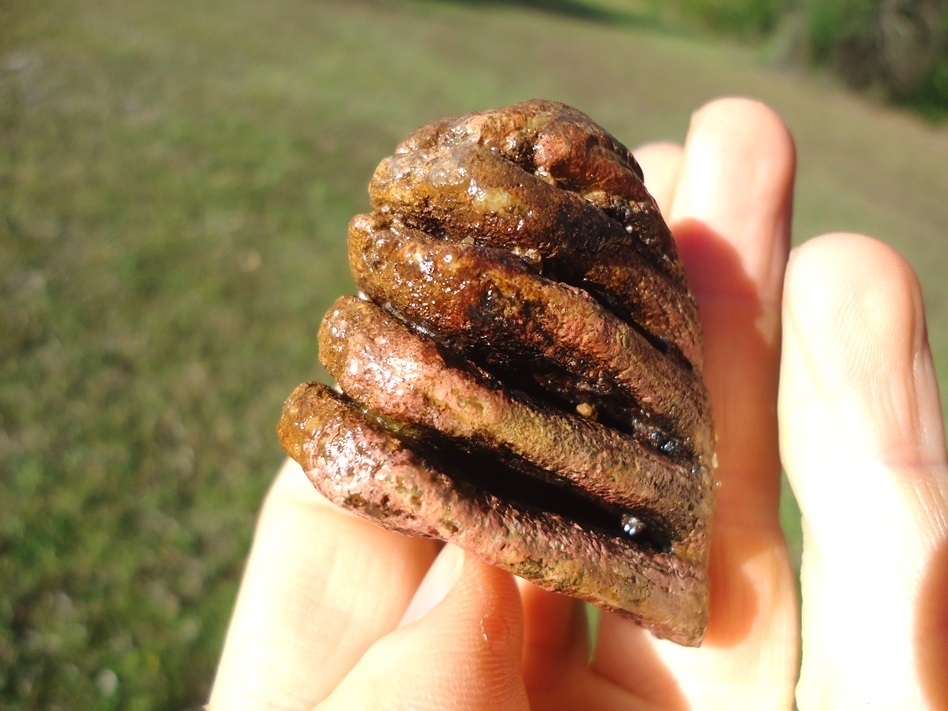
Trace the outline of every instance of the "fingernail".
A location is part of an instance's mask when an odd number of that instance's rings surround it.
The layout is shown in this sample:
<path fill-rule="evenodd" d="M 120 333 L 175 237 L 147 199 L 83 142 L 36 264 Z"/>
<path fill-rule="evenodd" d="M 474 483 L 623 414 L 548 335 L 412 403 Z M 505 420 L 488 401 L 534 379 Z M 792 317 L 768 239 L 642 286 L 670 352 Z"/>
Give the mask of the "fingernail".
<path fill-rule="evenodd" d="M 403 626 L 417 619 L 428 612 L 444 599 L 455 584 L 460 576 L 464 561 L 464 550 L 454 545 L 446 544 L 434 561 L 408 606 L 398 626 Z"/>

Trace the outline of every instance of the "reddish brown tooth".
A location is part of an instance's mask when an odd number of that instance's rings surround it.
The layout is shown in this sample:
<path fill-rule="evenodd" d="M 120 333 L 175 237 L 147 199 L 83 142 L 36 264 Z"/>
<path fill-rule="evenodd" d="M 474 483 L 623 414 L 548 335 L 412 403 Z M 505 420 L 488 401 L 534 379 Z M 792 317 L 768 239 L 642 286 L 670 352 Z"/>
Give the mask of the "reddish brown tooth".
<path fill-rule="evenodd" d="M 338 299 L 320 328 L 321 358 L 342 392 L 311 384 L 300 386 L 287 401 L 279 429 L 282 444 L 329 499 L 394 530 L 446 539 L 546 588 L 573 595 L 633 618 L 659 636 L 693 646 L 701 641 L 708 614 L 708 554 L 714 502 L 714 433 L 709 395 L 702 381 L 701 322 L 671 235 L 644 186 L 641 169 L 626 147 L 580 112 L 552 101 L 529 101 L 503 109 L 444 119 L 418 129 L 379 165 L 370 185 L 373 213 L 354 217 L 349 227 L 349 257 L 360 295 Z"/>

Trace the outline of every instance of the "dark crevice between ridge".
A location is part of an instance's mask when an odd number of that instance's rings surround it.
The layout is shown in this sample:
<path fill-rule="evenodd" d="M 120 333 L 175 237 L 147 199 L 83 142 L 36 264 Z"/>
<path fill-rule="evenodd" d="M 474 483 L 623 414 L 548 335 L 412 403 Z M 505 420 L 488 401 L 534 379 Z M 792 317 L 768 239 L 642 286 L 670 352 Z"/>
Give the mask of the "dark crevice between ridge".
<path fill-rule="evenodd" d="M 656 235 L 649 235 L 649 228 L 656 218 L 664 222 L 656 204 L 654 214 L 633 208 L 633 202 L 616 195 L 610 196 L 612 204 L 605 206 L 597 205 L 604 215 L 620 228 L 630 239 L 626 242 L 640 257 L 657 270 L 668 276 L 673 278 L 672 266 L 674 262 L 673 256 L 678 252 L 667 223 L 664 230 L 658 230 Z"/>
<path fill-rule="evenodd" d="M 409 438 L 404 438 L 404 433 L 395 433 L 407 446 L 457 483 L 470 496 L 486 502 L 488 494 L 507 504 L 528 512 L 554 514 L 592 533 L 611 538 L 624 539 L 649 552 L 670 552 L 673 534 L 653 512 L 632 510 L 594 498 L 572 484 L 552 481 L 552 475 L 540 471 L 526 461 L 506 460 L 496 452 L 470 441 L 458 441 L 431 430 L 413 430 Z M 644 529 L 632 536 L 622 528 L 629 514 L 644 523 Z"/>
<path fill-rule="evenodd" d="M 596 300 L 603 307 L 638 333 L 659 353 L 668 357 L 687 370 L 693 371 L 693 366 L 681 350 L 673 341 L 656 335 L 645 329 L 636 321 L 631 312 L 620 300 L 613 296 L 606 290 L 595 285 L 584 275 L 579 275 L 575 281 L 563 279 L 564 283 L 568 283 L 582 289 Z"/>
<path fill-rule="evenodd" d="M 464 357 L 501 383 L 512 396 L 535 407 L 581 417 L 576 407 L 584 402 L 594 408 L 596 414 L 590 418 L 604 426 L 633 438 L 643 446 L 676 462 L 690 461 L 694 455 L 689 443 L 676 435 L 670 423 L 656 421 L 624 398 L 597 391 L 593 384 L 582 381 L 569 371 L 546 359 L 527 362 L 511 357 L 500 360 L 496 349 L 492 351 L 472 347 L 464 349 Z"/>
<path fill-rule="evenodd" d="M 631 328 L 659 353 L 672 359 L 682 367 L 693 372 L 693 366 L 680 349 L 673 341 L 656 335 L 645 329 L 634 317 L 631 311 L 622 300 L 614 295 L 607 289 L 593 282 L 587 275 L 587 267 L 591 268 L 595 259 L 602 258 L 599 254 L 584 254 L 578 257 L 574 254 L 570 254 L 565 257 L 556 257 L 544 260 L 540 275 L 547 279 L 580 289 L 593 298 L 598 305 Z"/>
<path fill-rule="evenodd" d="M 655 421 L 637 407 L 618 396 L 597 392 L 595 385 L 583 381 L 567 369 L 546 358 L 529 359 L 494 344 L 489 348 L 451 335 L 437 332 L 427 324 L 413 322 L 389 302 L 378 306 L 416 334 L 433 342 L 446 365 L 469 374 L 490 386 L 501 387 L 514 397 L 538 409 L 577 416 L 577 404 L 587 403 L 595 408 L 596 414 L 593 419 L 604 426 L 631 437 L 645 447 L 677 462 L 690 461 L 695 455 L 689 443 L 677 436 L 671 423 Z"/>

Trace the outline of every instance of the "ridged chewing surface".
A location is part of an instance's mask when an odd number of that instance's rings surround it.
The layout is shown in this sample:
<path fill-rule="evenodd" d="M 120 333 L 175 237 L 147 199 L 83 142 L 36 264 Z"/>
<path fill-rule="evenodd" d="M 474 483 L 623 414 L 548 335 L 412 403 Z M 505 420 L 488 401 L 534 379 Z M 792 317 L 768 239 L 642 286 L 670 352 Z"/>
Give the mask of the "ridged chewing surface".
<path fill-rule="evenodd" d="M 301 385 L 287 400 L 279 430 L 283 445 L 327 498 L 392 529 L 446 539 L 544 587 L 573 595 L 632 617 L 658 635 L 688 645 L 701 643 L 708 607 L 707 556 L 714 497 L 713 460 L 714 435 L 709 399 L 701 378 L 701 338 L 697 311 L 672 239 L 631 153 L 584 114 L 556 102 L 535 101 L 436 122 L 418 129 L 379 165 L 370 185 L 373 213 L 352 219 L 349 236 L 350 264 L 362 297 L 341 297 L 326 315 L 319 333 L 320 357 L 342 392 L 312 383 Z"/>

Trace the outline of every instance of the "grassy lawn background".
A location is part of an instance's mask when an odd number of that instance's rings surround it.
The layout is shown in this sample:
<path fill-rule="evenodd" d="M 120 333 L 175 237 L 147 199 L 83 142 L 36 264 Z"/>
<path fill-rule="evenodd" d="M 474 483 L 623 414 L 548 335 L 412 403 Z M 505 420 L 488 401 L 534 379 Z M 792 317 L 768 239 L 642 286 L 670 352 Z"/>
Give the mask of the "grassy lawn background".
<path fill-rule="evenodd" d="M 337 294 L 352 289 L 344 260 L 345 224 L 368 204 L 364 188 L 376 164 L 409 129 L 434 118 L 538 96 L 566 101 L 583 109 L 631 146 L 653 139 L 682 140 L 691 110 L 723 93 L 754 95 L 780 110 L 797 136 L 800 166 L 794 239 L 838 229 L 870 232 L 898 247 L 919 270 L 929 308 L 931 337 L 943 386 L 948 380 L 948 287 L 944 279 L 948 134 L 907 115 L 843 95 L 827 80 L 764 71 L 753 53 L 657 29 L 651 16 L 627 12 L 614 24 L 504 3 L 281 0 L 275 2 L 100 0 L 0 1 L 0 706 L 7 708 L 185 708 L 205 700 L 260 500 L 281 457 L 273 430 L 283 399 L 296 384 L 317 374 L 314 334 L 322 313 Z"/>

